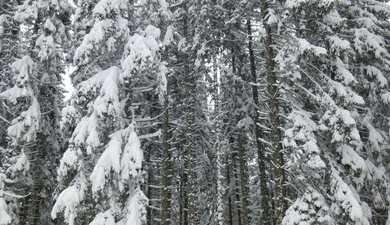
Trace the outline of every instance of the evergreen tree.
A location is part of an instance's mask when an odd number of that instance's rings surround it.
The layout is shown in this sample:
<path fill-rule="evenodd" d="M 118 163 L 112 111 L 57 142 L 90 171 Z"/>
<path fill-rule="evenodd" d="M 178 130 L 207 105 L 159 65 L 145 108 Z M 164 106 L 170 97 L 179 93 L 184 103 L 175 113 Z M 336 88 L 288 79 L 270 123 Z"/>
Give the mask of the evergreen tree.
<path fill-rule="evenodd" d="M 366 202 L 376 198 L 373 193 L 371 197 L 366 198 L 365 183 L 372 183 L 370 174 L 380 168 L 381 164 L 377 162 L 373 163 L 371 159 L 372 143 L 380 149 L 381 144 L 386 137 L 371 124 L 370 110 L 364 109 L 366 105 L 374 106 L 367 94 L 370 86 L 380 81 L 387 82 L 379 76 L 386 71 L 386 67 L 377 67 L 371 62 L 367 61 L 366 65 L 362 64 L 361 57 L 368 55 L 376 50 L 381 52 L 381 60 L 386 60 L 388 54 L 384 47 L 384 43 L 377 33 L 366 32 L 367 28 L 362 29 L 360 21 L 370 21 L 357 12 L 366 12 L 365 5 L 361 5 L 355 2 L 347 2 L 339 1 L 329 2 L 317 1 L 302 3 L 287 1 L 286 6 L 290 8 L 296 30 L 296 56 L 290 58 L 290 62 L 298 61 L 299 67 L 292 70 L 291 78 L 294 83 L 295 108 L 289 116 L 292 127 L 286 131 L 285 147 L 294 149 L 287 167 L 294 170 L 290 174 L 301 174 L 292 179 L 301 195 L 289 209 L 284 220 L 283 224 L 294 224 L 299 221 L 322 221 L 322 223 L 347 224 L 367 224 L 380 221 L 371 214 L 375 208 Z M 293 214 L 299 211 L 298 203 L 304 201 L 309 208 L 321 201 L 325 206 L 317 216 L 306 212 L 298 220 L 292 218 Z M 388 183 L 387 178 L 381 177 L 382 182 L 385 191 Z M 377 82 L 371 79 L 369 87 L 365 77 L 378 78 Z M 370 75 L 364 68 L 373 68 L 376 72 Z M 322 16 L 316 20 L 306 20 L 302 18 L 315 17 Z M 307 195 L 317 196 L 305 201 Z M 384 5 L 376 2 L 379 10 Z M 381 26 L 385 26 L 386 22 L 381 23 L 377 21 Z M 292 54 L 286 50 L 283 54 Z M 310 183 L 304 177 L 310 177 Z M 369 41 L 364 37 L 371 36 Z M 361 50 L 366 48 L 368 52 Z M 359 18 L 354 17 L 359 14 Z"/>
<path fill-rule="evenodd" d="M 0 4 L 0 92 L 7 90 L 12 83 L 12 69 L 9 65 L 13 62 L 18 55 L 19 51 L 18 44 L 19 46 L 19 29 L 17 24 L 13 17 L 14 12 L 15 14 L 17 2 L 15 1 L 6 2 L 2 1 Z M 12 124 L 10 121 L 12 118 L 6 104 L 2 101 L 0 108 L 0 133 L 3 134 L 0 140 L 0 200 L 0 224 L 4 225 L 11 224 L 13 215 L 12 203 L 10 204 L 14 199 L 14 194 L 7 191 L 6 184 L 12 182 L 6 175 L 6 168 L 9 167 L 9 156 L 11 158 L 10 149 L 7 149 L 7 127 Z"/>
<path fill-rule="evenodd" d="M 98 2 L 84 1 L 77 2 L 79 7 L 76 12 L 75 37 L 83 39 L 74 41 L 80 44 L 74 53 L 74 62 L 77 67 L 71 77 L 76 90 L 69 105 L 64 111 L 64 127 L 71 127 L 73 122 L 77 124 L 70 136 L 68 148 L 64 154 L 59 169 L 60 192 L 51 214 L 55 219 L 62 212 L 66 224 L 105 224 L 109 223 L 136 224 L 144 224 L 146 220 L 146 208 L 148 200 L 141 189 L 140 185 L 143 179 L 143 172 L 142 168 L 143 156 L 140 139 L 137 135 L 142 126 L 137 125 L 142 123 L 143 117 L 149 116 L 150 111 L 147 107 L 149 99 L 145 93 L 148 89 L 149 84 L 157 79 L 159 60 L 159 44 L 160 30 L 154 26 L 142 23 L 141 18 L 137 17 L 141 12 L 136 10 L 134 3 L 125 1 L 107 1 L 103 0 Z"/>
<path fill-rule="evenodd" d="M 62 91 L 59 86 L 64 68 L 62 63 L 63 55 L 61 46 L 66 42 L 67 36 L 66 24 L 69 20 L 68 15 L 69 6 L 65 3 L 60 4 L 54 0 L 44 3 L 40 1 L 24 1 L 18 8 L 17 12 L 13 15 L 15 20 L 25 27 L 24 31 L 19 32 L 23 38 L 22 48 L 20 52 L 21 58 L 16 60 L 12 65 L 14 76 L 13 87 L 5 91 L 1 95 L 9 105 L 10 113 L 14 116 L 7 130 L 10 141 L 7 148 L 12 149 L 7 168 L 7 176 L 13 180 L 11 190 L 16 194 L 24 196 L 19 203 L 13 206 L 12 224 L 50 224 L 48 213 L 52 205 L 51 196 L 55 182 L 54 176 L 56 167 L 56 160 L 60 153 L 61 133 L 59 129 L 60 112 L 62 105 Z"/>

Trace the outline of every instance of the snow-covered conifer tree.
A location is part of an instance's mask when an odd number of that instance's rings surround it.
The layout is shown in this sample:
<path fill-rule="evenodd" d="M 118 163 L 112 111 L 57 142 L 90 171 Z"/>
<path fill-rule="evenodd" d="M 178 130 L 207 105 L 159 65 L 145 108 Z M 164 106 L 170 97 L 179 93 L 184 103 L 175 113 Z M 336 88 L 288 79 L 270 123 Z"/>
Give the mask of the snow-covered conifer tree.
<path fill-rule="evenodd" d="M 383 34 L 379 28 L 372 34 L 366 24 L 378 24 L 378 28 L 386 26 L 386 22 L 371 21 L 375 16 L 367 11 L 366 6 L 376 7 L 378 14 L 385 17 L 387 9 L 382 3 L 372 1 L 368 5 L 345 1 L 318 1 L 309 2 L 286 1 L 286 5 L 296 30 L 296 55 L 291 54 L 287 61 L 298 63 L 299 67 L 293 67 L 290 79 L 292 79 L 290 92 L 296 105 L 289 116 L 290 122 L 284 143 L 285 148 L 291 150 L 287 167 L 291 172 L 290 180 L 299 192 L 299 197 L 287 212 L 282 224 L 294 224 L 298 221 L 304 222 L 315 221 L 329 224 L 369 224 L 378 220 L 374 215 L 376 211 L 375 207 L 385 209 L 374 202 L 376 198 L 383 203 L 381 196 L 388 191 L 388 179 L 383 176 L 371 176 L 380 170 L 386 173 L 381 163 L 373 160 L 373 153 L 382 154 L 386 137 L 378 124 L 374 125 L 371 108 L 375 105 L 369 93 L 385 93 L 387 80 L 384 75 L 388 69 L 382 66 L 384 61 L 388 60 L 388 52 L 384 49 Z M 297 204 L 305 205 L 310 208 L 320 203 L 325 206 L 320 214 L 315 215 L 302 211 Z M 369 183 L 374 185 L 371 190 L 379 184 L 372 180 L 378 180 L 384 192 L 367 193 L 366 185 Z M 376 62 L 361 60 L 374 52 L 378 53 Z M 286 61 L 285 55 L 280 54 L 280 59 Z M 371 89 L 377 83 L 381 88 Z M 303 19 L 308 17 L 318 18 L 313 20 Z M 388 214 L 381 211 L 382 215 Z"/>
<path fill-rule="evenodd" d="M 75 90 L 69 105 L 63 112 L 63 126 L 71 131 L 68 147 L 63 156 L 58 172 L 58 177 L 61 191 L 52 212 L 52 217 L 62 219 L 68 224 L 144 224 L 146 220 L 146 209 L 148 201 L 142 190 L 140 185 L 143 179 L 142 171 L 143 155 L 140 139 L 137 134 L 141 129 L 139 125 L 148 112 L 143 106 L 148 104 L 145 93 L 155 85 L 150 83 L 151 79 L 157 80 L 159 60 L 158 52 L 159 46 L 160 30 L 154 26 L 141 23 L 135 12 L 134 3 L 128 1 L 114 0 L 88 1 L 76 1 L 77 7 L 75 21 L 75 43 L 80 44 L 74 52 L 74 62 L 76 69 L 72 76 L 72 80 Z M 72 122 L 77 124 L 73 129 Z"/>
<path fill-rule="evenodd" d="M 66 24 L 69 20 L 68 15 L 69 7 L 67 3 L 59 3 L 55 1 L 22 1 L 14 15 L 12 15 L 17 22 L 25 28 L 18 33 L 22 36 L 23 43 L 21 43 L 20 56 L 11 66 L 13 73 L 13 87 L 1 93 L 1 97 L 6 101 L 9 111 L 13 116 L 12 121 L 7 130 L 9 141 L 7 148 L 12 152 L 5 172 L 9 179 L 13 179 L 12 186 L 9 190 L 23 197 L 12 208 L 13 213 L 11 216 L 12 224 L 50 224 L 49 212 L 52 204 L 51 197 L 55 183 L 53 177 L 60 149 L 61 135 L 59 129 L 60 112 L 62 104 L 61 75 L 64 71 L 62 46 L 66 41 Z"/>

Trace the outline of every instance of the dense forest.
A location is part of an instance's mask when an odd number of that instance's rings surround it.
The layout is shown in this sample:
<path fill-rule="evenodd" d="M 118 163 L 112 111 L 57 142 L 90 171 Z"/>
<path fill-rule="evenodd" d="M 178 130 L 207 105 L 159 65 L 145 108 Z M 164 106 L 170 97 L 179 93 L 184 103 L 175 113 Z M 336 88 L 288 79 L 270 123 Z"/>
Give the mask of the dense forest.
<path fill-rule="evenodd" d="M 0 225 L 256 225 L 390 225 L 390 6 L 386 0 L 72 0 L 0 0 Z M 64 85 L 64 78 L 70 78 L 71 84 Z"/>

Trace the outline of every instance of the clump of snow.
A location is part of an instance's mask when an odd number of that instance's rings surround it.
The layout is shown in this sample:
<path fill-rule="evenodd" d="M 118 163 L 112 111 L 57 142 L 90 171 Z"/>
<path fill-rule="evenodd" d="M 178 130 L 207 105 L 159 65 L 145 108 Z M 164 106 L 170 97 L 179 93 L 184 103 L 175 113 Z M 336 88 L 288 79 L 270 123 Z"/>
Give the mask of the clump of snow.
<path fill-rule="evenodd" d="M 104 18 L 105 18 L 109 15 L 117 15 L 119 14 L 121 10 L 125 10 L 127 9 L 128 1 L 124 0 L 100 0 L 96 5 L 93 10 L 93 14 L 95 17 L 100 16 Z"/>
<path fill-rule="evenodd" d="M 379 59 L 384 55 L 388 54 L 387 50 L 386 50 L 384 42 L 383 38 L 372 33 L 367 29 L 365 28 L 355 29 L 355 33 L 354 46 L 356 50 L 359 54 L 363 54 L 367 51 L 371 51 L 374 52 L 375 58 Z"/>
<path fill-rule="evenodd" d="M 120 173 L 120 156 L 122 151 L 121 147 L 122 145 L 122 141 L 121 132 L 118 132 L 111 135 L 111 139 L 95 166 L 90 176 L 91 184 L 92 182 L 92 189 L 93 193 L 96 193 L 104 188 L 104 186 L 106 183 L 106 178 L 108 178 L 112 171 L 118 174 Z"/>
<path fill-rule="evenodd" d="M 26 174 L 27 170 L 28 172 L 30 168 L 30 163 L 27 156 L 22 148 L 21 154 L 18 157 L 16 163 L 11 166 L 9 170 L 13 172 L 11 173 L 22 172 L 24 174 Z"/>
<path fill-rule="evenodd" d="M 252 118 L 251 118 L 248 116 L 238 121 L 237 126 L 237 127 L 242 128 L 247 128 L 251 127 L 254 122 L 253 122 Z"/>
<path fill-rule="evenodd" d="M 380 87 L 382 88 L 386 86 L 388 86 L 388 81 L 384 75 L 383 75 L 382 71 L 377 68 L 374 66 L 365 66 L 365 71 L 366 69 L 367 75 L 371 78 L 375 78 L 379 84 Z"/>
<path fill-rule="evenodd" d="M 56 48 L 53 37 L 51 36 L 46 36 L 43 34 L 41 34 L 36 41 L 36 46 L 39 50 L 38 53 L 38 58 L 39 58 L 41 62 L 47 60 L 48 60 L 49 57 L 54 54 L 55 48 Z"/>
<path fill-rule="evenodd" d="M 316 56 L 320 56 L 326 54 L 327 54 L 327 52 L 325 48 L 317 46 L 310 44 L 307 40 L 299 38 L 296 38 L 296 39 L 298 43 L 298 48 L 301 54 L 305 52 L 311 52 Z"/>
<path fill-rule="evenodd" d="M 359 154 L 348 145 L 342 145 L 336 150 L 341 153 L 342 159 L 342 164 L 350 166 L 352 170 L 357 171 L 364 171 L 366 168 L 365 161 Z"/>
<path fill-rule="evenodd" d="M 279 19 L 277 15 L 277 13 L 275 13 L 275 12 L 272 8 L 268 8 L 267 12 L 266 13 L 265 19 L 267 24 L 270 25 L 279 23 Z"/>
<path fill-rule="evenodd" d="M 342 39 L 336 36 L 330 36 L 329 39 L 331 49 L 336 52 L 342 52 L 350 49 L 351 47 L 349 41 L 346 40 L 342 40 Z"/>
<path fill-rule="evenodd" d="M 355 195 L 353 190 L 345 183 L 339 175 L 335 168 L 332 167 L 331 187 L 331 191 L 334 197 L 334 200 L 338 202 L 337 205 L 332 205 L 335 206 L 334 211 L 337 215 L 342 216 L 341 214 L 345 215 L 350 219 L 358 224 L 366 225 L 370 224 L 368 219 L 363 215 L 365 215 L 361 206 L 359 197 Z M 337 209 L 339 205 L 341 207 L 343 212 Z"/>
<path fill-rule="evenodd" d="M 9 17 L 5 14 L 1 14 L 3 15 L 0 15 L 0 38 L 4 33 L 5 25 L 7 22 L 8 18 L 6 17 Z"/>
<path fill-rule="evenodd" d="M 44 28 L 48 30 L 53 33 L 56 31 L 56 27 L 52 22 L 50 19 L 47 19 L 44 24 Z"/>
<path fill-rule="evenodd" d="M 333 62 L 334 67 L 335 65 L 336 70 L 337 78 L 341 80 L 344 84 L 349 85 L 352 83 L 356 83 L 357 81 L 351 72 L 347 69 L 345 64 L 343 63 L 339 57 L 337 57 L 336 61 Z"/>
<path fill-rule="evenodd" d="M 89 225 L 117 225 L 117 223 L 115 223 L 115 219 L 111 210 L 109 210 L 103 213 L 99 213 Z"/>
<path fill-rule="evenodd" d="M 174 28 L 172 26 L 168 26 L 164 37 L 163 44 L 165 46 L 167 46 L 173 42 L 174 38 Z"/>
<path fill-rule="evenodd" d="M 143 194 L 142 190 L 138 187 L 134 190 L 134 193 L 129 199 L 126 206 L 127 211 L 126 214 L 124 221 L 120 221 L 125 225 L 143 225 L 146 221 L 146 207 L 148 203 L 147 197 Z"/>
<path fill-rule="evenodd" d="M 78 168 L 77 167 L 78 157 L 77 153 L 74 148 L 71 147 L 67 149 L 63 155 L 60 161 L 60 165 L 57 172 L 58 172 L 58 174 L 59 178 L 66 177 L 66 174 L 67 176 L 69 170 Z"/>
<path fill-rule="evenodd" d="M 124 183 L 130 179 L 132 177 L 136 177 L 138 176 L 142 167 L 143 155 L 143 151 L 141 150 L 141 146 L 140 141 L 134 129 L 135 122 L 133 122 L 129 127 L 129 134 L 127 142 L 123 150 L 123 152 L 121 158 L 121 178 Z"/>
<path fill-rule="evenodd" d="M 346 86 L 339 82 L 331 80 L 328 81 L 331 83 L 330 89 L 330 93 L 335 95 L 339 98 L 344 100 L 346 103 L 351 104 L 363 105 L 365 103 L 364 99 L 351 89 L 350 87 Z"/>
<path fill-rule="evenodd" d="M 20 8 L 16 14 L 15 13 L 14 19 L 19 22 L 22 22 L 26 20 L 33 20 L 37 18 L 38 18 L 38 13 L 39 9 L 36 4 L 29 5 L 30 1 L 24 1 L 23 5 L 20 6 Z"/>
<path fill-rule="evenodd" d="M 285 6 L 288 8 L 292 9 L 297 8 L 304 4 L 308 2 L 308 0 L 288 0 L 285 2 Z"/>
<path fill-rule="evenodd" d="M 0 225 L 9 225 L 11 222 L 11 217 L 8 213 L 8 207 L 4 197 L 5 192 L 4 194 L 5 182 L 6 178 L 5 174 L 4 174 L 0 172 Z"/>
<path fill-rule="evenodd" d="M 155 40 L 159 38 L 161 33 L 160 29 L 151 25 L 148 25 L 145 29 L 145 31 L 144 29 L 146 35 L 145 35 L 146 37 L 149 36 L 153 37 Z"/>
<path fill-rule="evenodd" d="M 77 110 L 74 106 L 70 105 L 63 108 L 61 114 L 61 128 L 63 128 L 67 126 L 68 125 L 73 125 L 76 121 L 77 117 L 78 119 L 78 114 Z"/>
<path fill-rule="evenodd" d="M 119 115 L 120 111 L 120 106 L 118 94 L 118 81 L 120 70 L 118 67 L 112 67 L 104 71 L 104 80 L 100 90 L 100 94 L 94 103 L 94 111 L 99 118 L 107 117 L 107 115 L 111 115 L 115 117 Z"/>
<path fill-rule="evenodd" d="M 29 84 L 30 80 L 30 75 L 33 74 L 34 67 L 34 63 L 32 59 L 27 55 L 22 58 L 17 60 L 11 65 L 12 69 L 16 71 L 18 73 L 16 77 L 16 83 L 18 87 L 25 87 Z"/>
<path fill-rule="evenodd" d="M 164 97 L 167 92 L 167 76 L 168 70 L 166 66 L 165 67 L 165 62 L 161 63 L 160 62 L 158 73 L 158 80 L 159 86 L 157 92 L 158 90 L 159 95 L 159 99 L 162 104 L 164 101 Z"/>
<path fill-rule="evenodd" d="M 89 62 L 91 53 L 94 49 L 95 47 L 99 46 L 98 43 L 101 43 L 104 39 L 107 33 L 112 27 L 114 25 L 114 21 L 107 19 L 94 24 L 94 25 L 91 30 L 85 37 L 83 40 L 82 44 L 76 49 L 74 56 L 74 62 L 77 64 L 84 64 Z"/>
<path fill-rule="evenodd" d="M 121 75 L 122 79 L 126 77 L 131 77 L 134 71 L 138 71 L 142 70 L 148 66 L 150 62 L 154 59 L 159 49 L 159 45 L 157 40 L 160 35 L 160 30 L 154 26 L 148 25 L 144 32 L 143 31 L 144 35 L 137 33 L 130 37 L 128 42 L 125 47 L 125 53 L 126 57 L 122 64 L 123 72 Z"/>
<path fill-rule="evenodd" d="M 344 18 L 339 14 L 337 10 L 333 10 L 327 14 L 324 18 L 324 22 L 328 24 L 333 27 L 338 27 L 347 19 L 345 18 Z"/>
<path fill-rule="evenodd" d="M 58 197 L 56 202 L 52 209 L 51 216 L 53 219 L 57 219 L 57 214 L 61 212 L 64 212 L 64 216 L 65 222 L 69 225 L 74 225 L 75 219 L 77 217 L 77 213 L 75 209 L 82 199 L 79 193 L 80 191 L 78 187 L 74 185 L 69 187 L 62 191 Z"/>
<path fill-rule="evenodd" d="M 91 154 L 93 150 L 100 146 L 101 142 L 100 144 L 99 134 L 97 130 L 97 120 L 96 115 L 94 112 L 90 117 L 86 116 L 87 117 L 82 118 L 78 125 L 77 125 L 73 134 L 69 142 L 79 148 L 81 147 L 85 147 L 87 151 L 88 154 Z"/>
<path fill-rule="evenodd" d="M 14 138 L 14 143 L 15 145 L 17 140 L 23 140 L 29 142 L 35 140 L 36 134 L 39 129 L 41 113 L 39 104 L 37 100 L 33 95 L 31 98 L 31 104 L 29 108 L 25 111 L 22 112 L 17 118 L 13 119 L 11 127 L 10 125 L 7 130 L 9 135 L 10 136 Z"/>
<path fill-rule="evenodd" d="M 294 166 L 298 164 L 302 164 L 302 166 L 306 166 L 312 169 L 318 169 L 325 168 L 325 163 L 319 155 L 321 152 L 317 144 L 316 138 L 314 134 L 317 128 L 317 124 L 311 119 L 309 113 L 302 111 L 292 111 L 288 118 L 291 124 L 292 122 L 292 127 L 285 131 L 285 137 L 283 141 L 283 145 L 287 148 L 293 149 L 290 160 L 286 163 L 288 167 L 289 166 Z"/>
<path fill-rule="evenodd" d="M 323 115 L 321 123 L 326 124 L 326 128 L 331 128 L 333 132 L 332 135 L 332 143 L 343 143 L 347 142 L 351 145 L 357 147 L 361 147 L 361 139 L 358 131 L 356 126 L 356 122 L 351 115 L 350 111 L 339 108 L 334 109 L 336 110 L 329 110 Z"/>
<path fill-rule="evenodd" d="M 365 126 L 367 129 L 369 134 L 368 135 L 368 140 L 371 148 L 376 151 L 381 151 L 381 145 L 386 143 L 386 140 L 384 136 L 373 126 L 371 124 L 369 120 L 369 118 L 372 118 L 373 116 L 370 112 L 363 118 L 362 125 Z"/>
<path fill-rule="evenodd" d="M 3 191 L 1 189 L 0 192 L 0 225 L 7 225 L 11 224 L 11 219 L 10 215 L 7 212 L 7 205 L 4 198 L 3 197 L 1 192 Z"/>
<path fill-rule="evenodd" d="M 331 217 L 331 213 L 329 207 L 326 202 L 325 198 L 317 191 L 309 187 L 305 193 L 300 197 L 288 208 L 282 221 L 282 225 L 298 225 L 321 224 L 334 225 L 335 223 Z"/>
<path fill-rule="evenodd" d="M 106 77 L 106 76 L 109 72 L 107 70 L 103 70 L 86 80 L 80 83 L 75 87 L 77 91 L 76 93 L 76 97 L 75 102 L 79 104 L 83 102 L 91 101 L 97 94 Z"/>
<path fill-rule="evenodd" d="M 381 98 L 382 102 L 386 104 L 390 104 L 390 92 L 386 91 L 381 95 Z"/>

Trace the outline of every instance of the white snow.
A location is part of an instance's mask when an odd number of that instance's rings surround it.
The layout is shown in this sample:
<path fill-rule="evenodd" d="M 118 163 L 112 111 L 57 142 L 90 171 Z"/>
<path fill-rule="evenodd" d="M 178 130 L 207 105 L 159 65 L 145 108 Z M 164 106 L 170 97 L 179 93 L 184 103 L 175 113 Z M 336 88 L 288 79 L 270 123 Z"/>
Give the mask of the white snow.
<path fill-rule="evenodd" d="M 80 83 L 76 86 L 77 93 L 75 94 L 82 96 L 86 96 L 95 95 L 99 90 L 105 79 L 107 74 L 110 72 L 106 70 L 104 70 L 99 72 L 98 73 L 86 80 Z"/>
<path fill-rule="evenodd" d="M 90 178 L 92 185 L 92 192 L 95 193 L 103 189 L 106 182 L 106 178 L 108 178 L 112 171 L 118 174 L 120 173 L 120 156 L 122 151 L 121 147 L 122 145 L 122 141 L 121 132 L 118 132 L 111 135 L 111 139 L 95 166 L 90 176 Z"/>
<path fill-rule="evenodd" d="M 161 62 L 163 63 L 160 63 L 158 73 L 159 86 L 157 92 L 158 90 L 159 95 L 159 99 L 162 104 L 164 101 L 164 97 L 167 92 L 167 77 L 168 70 L 166 66 L 165 67 L 165 62 Z"/>
<path fill-rule="evenodd" d="M 363 118 L 362 125 L 366 127 L 368 131 L 368 139 L 370 146 L 373 150 L 378 151 L 378 152 L 382 150 L 381 145 L 385 143 L 386 143 L 385 137 L 373 126 L 372 125 L 369 121 L 373 116 L 370 112 Z"/>
<path fill-rule="evenodd" d="M 390 93 L 389 91 L 385 91 L 381 96 L 381 98 L 382 102 L 386 104 L 390 104 Z"/>
<path fill-rule="evenodd" d="M 161 33 L 160 29 L 154 26 L 150 25 L 149 25 L 145 28 L 144 32 L 145 30 L 146 35 L 145 35 L 146 37 L 150 36 L 154 38 L 154 41 L 159 38 Z"/>
<path fill-rule="evenodd" d="M 366 54 L 364 53 L 368 50 L 372 50 L 375 54 L 375 58 L 380 58 L 384 55 L 388 54 L 386 49 L 382 46 L 385 46 L 383 38 L 372 33 L 366 28 L 355 29 L 355 33 L 354 46 L 355 48 L 359 54 Z M 366 48 L 370 48 L 368 49 L 366 51 Z"/>
<path fill-rule="evenodd" d="M 148 25 L 145 31 L 140 33 L 145 33 L 145 36 L 139 33 L 135 33 L 134 35 L 130 37 L 128 42 L 125 47 L 125 53 L 126 57 L 122 64 L 123 73 L 121 75 L 121 79 L 128 77 L 132 77 L 133 72 L 136 71 L 142 70 L 149 65 L 151 61 L 156 55 L 159 49 L 159 45 L 157 40 L 160 35 L 160 30 L 154 26 Z"/>
<path fill-rule="evenodd" d="M 331 49 L 337 51 L 337 52 L 342 51 L 349 50 L 351 47 L 349 41 L 345 40 L 342 39 L 336 36 L 331 36 L 330 35 L 329 40 L 331 44 Z"/>
<path fill-rule="evenodd" d="M 341 79 L 342 80 L 344 84 L 349 85 L 352 83 L 356 83 L 357 81 L 353 75 L 347 68 L 347 67 L 342 61 L 338 56 L 333 64 L 336 68 L 337 78 Z"/>
<path fill-rule="evenodd" d="M 365 68 L 369 77 L 372 78 L 376 78 L 377 82 L 378 82 L 380 87 L 382 88 L 386 86 L 388 86 L 388 81 L 384 75 L 383 75 L 382 71 L 377 68 L 378 67 L 372 66 L 365 66 Z"/>
<path fill-rule="evenodd" d="M 139 171 L 142 167 L 143 156 L 143 152 L 141 149 L 140 141 L 137 135 L 134 130 L 134 121 L 129 127 L 129 134 L 127 142 L 123 150 L 123 152 L 121 158 L 121 178 L 124 183 L 130 179 L 130 177 L 136 177 L 139 173 L 141 171 Z"/>
<path fill-rule="evenodd" d="M 173 26 L 168 26 L 164 37 L 163 45 L 166 46 L 167 46 L 173 42 L 174 38 L 174 30 Z"/>
<path fill-rule="evenodd" d="M 337 151 L 341 153 L 342 157 L 342 164 L 350 166 L 352 170 L 356 171 L 360 170 L 361 171 L 365 171 L 366 168 L 365 161 L 359 154 L 348 145 L 341 145 L 338 149 Z"/>
<path fill-rule="evenodd" d="M 1 189 L 0 192 L 0 225 L 7 225 L 11 223 L 11 218 L 9 214 L 7 212 L 7 205 L 4 198 L 3 197 L 1 192 L 3 191 Z"/>
<path fill-rule="evenodd" d="M 147 201 L 148 201 L 146 197 L 143 193 L 142 190 L 141 191 L 139 187 L 134 190 L 134 194 L 130 197 L 127 203 L 127 207 L 126 207 L 128 210 L 127 214 L 125 218 L 126 221 L 123 221 L 125 225 L 140 225 L 144 224 L 145 221 L 146 223 L 146 209 Z"/>
<path fill-rule="evenodd" d="M 124 0 L 100 0 L 96 5 L 93 10 L 93 14 L 95 17 L 99 15 L 100 15 L 104 18 L 106 18 L 108 14 L 109 15 L 115 14 L 119 14 L 120 10 L 125 10 L 127 9 L 128 1 Z"/>
<path fill-rule="evenodd" d="M 77 117 L 78 119 L 78 113 L 77 109 L 73 106 L 72 105 L 68 105 L 62 109 L 61 116 L 61 127 L 62 129 L 68 125 L 72 124 L 73 126 L 72 122 L 74 122 Z"/>
<path fill-rule="evenodd" d="M 43 34 L 41 34 L 36 41 L 36 46 L 39 50 L 38 54 L 38 58 L 39 58 L 41 62 L 48 60 L 49 57 L 54 54 L 55 48 L 56 48 L 53 37 L 51 36 L 46 36 Z"/>
<path fill-rule="evenodd" d="M 57 218 L 57 214 L 61 212 L 64 212 L 64 216 L 65 222 L 69 225 L 74 225 L 74 221 L 77 216 L 77 211 L 76 213 L 75 207 L 79 204 L 82 199 L 80 195 L 79 194 L 80 190 L 75 185 L 67 188 L 61 192 L 56 201 L 55 205 L 54 205 L 51 213 L 51 217 L 55 219 Z"/>
<path fill-rule="evenodd" d="M 41 115 L 40 108 L 39 104 L 36 98 L 32 96 L 31 99 L 31 104 L 27 111 L 23 111 L 17 118 L 13 119 L 11 127 L 10 125 L 7 130 L 9 135 L 10 136 L 14 138 L 14 142 L 21 139 L 25 141 L 29 142 L 35 139 L 37 131 L 39 130 L 40 119 Z"/>
<path fill-rule="evenodd" d="M 292 9 L 300 7 L 301 5 L 306 3 L 309 1 L 307 0 L 288 0 L 285 2 L 285 6 L 288 8 L 291 8 Z"/>
<path fill-rule="evenodd" d="M 4 192 L 5 185 L 6 175 L 0 172 L 0 225 L 7 225 L 11 223 L 11 217 L 8 213 L 7 209 L 8 207 L 6 202 L 4 198 L 5 193 Z"/>
<path fill-rule="evenodd" d="M 118 85 L 120 70 L 118 67 L 112 67 L 100 73 L 104 73 L 104 80 L 100 90 L 100 93 L 94 103 L 94 111 L 99 118 L 103 118 L 109 115 L 113 115 L 115 119 L 120 113 L 120 106 L 118 94 Z"/>
<path fill-rule="evenodd" d="M 363 210 L 360 204 L 360 200 L 355 196 L 353 192 L 350 188 L 342 179 L 338 174 L 335 168 L 332 167 L 331 190 L 334 195 L 335 199 L 347 214 L 349 218 L 359 224 L 364 225 L 368 225 L 370 224 L 364 216 Z"/>
<path fill-rule="evenodd" d="M 85 37 L 83 40 L 82 44 L 76 49 L 74 56 L 74 61 L 76 65 L 78 61 L 82 64 L 84 63 L 88 63 L 90 59 L 89 57 L 91 53 L 95 47 L 99 46 L 99 43 L 103 41 L 106 34 L 110 28 L 114 25 L 114 21 L 113 21 L 109 19 L 95 23 L 91 30 Z"/>
<path fill-rule="evenodd" d="M 327 14 L 324 19 L 324 22 L 329 24 L 331 26 L 337 27 L 341 25 L 346 19 L 346 18 L 341 17 L 337 10 L 333 10 Z"/>
<path fill-rule="evenodd" d="M 336 225 L 332 219 L 331 214 L 329 207 L 326 202 L 325 198 L 317 191 L 310 187 L 309 187 L 303 195 L 296 199 L 294 203 L 288 208 L 282 221 L 282 225 L 304 225 L 319 224 Z"/>
<path fill-rule="evenodd" d="M 70 169 L 75 169 L 77 168 L 78 156 L 76 150 L 73 148 L 71 147 L 67 149 L 63 155 L 60 161 L 60 165 L 57 172 L 59 177 L 65 177 Z"/>
<path fill-rule="evenodd" d="M 97 215 L 94 219 L 89 225 L 117 225 L 117 223 L 115 223 L 115 219 L 111 210 L 105 211 L 107 212 L 97 214 Z"/>
<path fill-rule="evenodd" d="M 298 47 L 301 54 L 307 51 L 311 52 L 316 56 L 320 56 L 326 54 L 327 54 L 327 52 L 325 48 L 317 46 L 310 44 L 307 40 L 299 38 L 296 38 L 296 39 L 298 43 Z"/>
<path fill-rule="evenodd" d="M 332 81 L 333 85 L 331 87 L 331 93 L 336 94 L 339 98 L 344 99 L 346 100 L 343 100 L 347 103 L 354 104 L 362 105 L 365 103 L 364 99 L 352 90 L 351 89 L 350 87 L 344 85 L 339 82 L 335 81 Z"/>
<path fill-rule="evenodd" d="M 56 30 L 56 27 L 52 22 L 50 19 L 47 19 L 44 24 L 44 28 L 52 32 L 53 34 Z"/>
<path fill-rule="evenodd" d="M 81 119 L 81 120 L 77 125 L 73 134 L 69 142 L 79 148 L 82 147 L 86 147 L 87 153 L 91 154 L 93 150 L 100 146 L 100 141 L 97 129 L 97 121 L 96 114 L 94 113 L 89 117 L 87 116 Z"/>
<path fill-rule="evenodd" d="M 285 137 L 282 144 L 286 147 L 294 150 L 290 156 L 291 159 L 286 162 L 286 166 L 293 166 L 298 163 L 311 169 L 316 169 L 325 168 L 325 163 L 319 155 L 321 152 L 317 144 L 316 138 L 314 134 L 317 128 L 317 124 L 310 118 L 310 113 L 303 111 L 294 111 L 290 113 L 288 118 L 291 123 L 292 121 L 293 126 L 285 131 Z"/>

